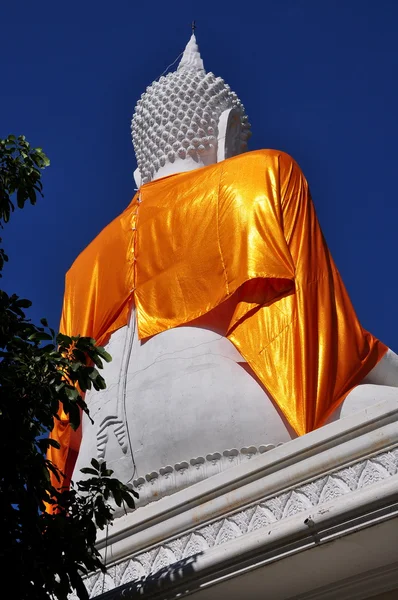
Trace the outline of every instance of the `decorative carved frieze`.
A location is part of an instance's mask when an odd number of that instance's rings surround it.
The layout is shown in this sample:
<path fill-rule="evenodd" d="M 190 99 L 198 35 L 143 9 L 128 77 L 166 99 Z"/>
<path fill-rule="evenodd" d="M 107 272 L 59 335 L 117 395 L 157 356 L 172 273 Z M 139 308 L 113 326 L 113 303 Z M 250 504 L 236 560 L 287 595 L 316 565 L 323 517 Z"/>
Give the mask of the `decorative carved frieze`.
<path fill-rule="evenodd" d="M 132 581 L 136 581 L 178 561 L 191 557 L 198 553 L 226 543 L 246 534 L 300 513 L 304 513 L 332 500 L 379 483 L 398 474 L 398 447 L 337 470 L 269 498 L 261 500 L 246 508 L 235 512 L 157 546 L 109 568 L 107 575 L 97 573 L 87 579 L 86 585 L 91 598 L 111 589 Z M 224 453 L 223 456 L 229 460 L 229 456 Z M 233 453 L 234 459 L 239 455 Z M 205 464 L 199 460 L 199 465 Z"/>
<path fill-rule="evenodd" d="M 229 449 L 222 452 L 215 452 L 202 456 L 192 458 L 188 461 L 181 461 L 173 466 L 169 465 L 137 478 L 133 482 L 133 488 L 139 493 L 139 498 L 136 503 L 137 508 L 166 496 L 172 494 L 222 471 L 233 467 L 249 460 L 254 456 L 264 453 L 276 447 L 272 444 L 244 447 L 239 450 L 235 448 Z"/>

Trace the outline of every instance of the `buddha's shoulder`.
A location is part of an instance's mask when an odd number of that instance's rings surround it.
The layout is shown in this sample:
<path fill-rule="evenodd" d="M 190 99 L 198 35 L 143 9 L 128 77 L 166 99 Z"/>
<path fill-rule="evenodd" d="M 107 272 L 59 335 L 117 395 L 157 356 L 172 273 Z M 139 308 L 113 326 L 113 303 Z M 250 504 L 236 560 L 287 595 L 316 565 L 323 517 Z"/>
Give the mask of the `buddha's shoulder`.
<path fill-rule="evenodd" d="M 236 161 L 236 163 L 246 163 L 252 165 L 260 165 L 276 166 L 274 167 L 297 164 L 295 160 L 287 153 L 283 151 L 274 149 L 258 149 L 260 150 L 255 150 L 238 155 L 228 160 L 229 161 Z"/>

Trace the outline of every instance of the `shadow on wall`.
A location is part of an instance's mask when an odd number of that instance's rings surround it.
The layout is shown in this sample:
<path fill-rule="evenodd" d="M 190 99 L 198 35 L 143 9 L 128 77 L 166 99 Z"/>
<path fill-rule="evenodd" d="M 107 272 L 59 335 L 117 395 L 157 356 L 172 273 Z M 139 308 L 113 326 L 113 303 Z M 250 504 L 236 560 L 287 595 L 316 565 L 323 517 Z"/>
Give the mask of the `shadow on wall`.
<path fill-rule="evenodd" d="M 194 564 L 203 551 L 190 557 L 182 559 L 157 571 L 157 572 L 146 577 L 123 585 L 113 589 L 103 594 L 96 596 L 96 600 L 134 600 L 139 598 L 148 597 L 154 600 L 159 599 L 164 599 L 166 591 L 173 587 L 173 597 L 177 592 L 186 593 L 189 591 L 189 582 L 190 578 L 195 572 Z"/>

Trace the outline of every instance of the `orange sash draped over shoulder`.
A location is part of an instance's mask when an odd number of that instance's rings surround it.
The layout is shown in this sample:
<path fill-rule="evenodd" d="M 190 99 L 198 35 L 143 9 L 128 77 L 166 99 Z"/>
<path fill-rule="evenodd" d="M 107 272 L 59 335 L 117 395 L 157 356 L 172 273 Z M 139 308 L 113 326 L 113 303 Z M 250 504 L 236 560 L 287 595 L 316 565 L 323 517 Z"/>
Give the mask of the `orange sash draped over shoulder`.
<path fill-rule="evenodd" d="M 115 330 L 127 324 L 130 307 L 135 302 L 140 339 L 205 318 L 229 338 L 246 360 L 297 433 L 302 435 L 322 425 L 351 389 L 361 381 L 383 356 L 388 348 L 361 327 L 322 234 L 305 178 L 297 164 L 286 153 L 270 150 L 247 153 L 208 167 L 159 179 L 143 186 L 125 211 L 100 233 L 78 258 L 67 274 L 61 331 L 66 334 L 91 336 L 104 345 Z M 66 431 L 67 418 L 56 423 L 52 435 L 63 444 L 63 452 L 52 451 L 52 460 L 71 473 L 68 457 L 76 453 L 79 441 L 69 448 Z"/>

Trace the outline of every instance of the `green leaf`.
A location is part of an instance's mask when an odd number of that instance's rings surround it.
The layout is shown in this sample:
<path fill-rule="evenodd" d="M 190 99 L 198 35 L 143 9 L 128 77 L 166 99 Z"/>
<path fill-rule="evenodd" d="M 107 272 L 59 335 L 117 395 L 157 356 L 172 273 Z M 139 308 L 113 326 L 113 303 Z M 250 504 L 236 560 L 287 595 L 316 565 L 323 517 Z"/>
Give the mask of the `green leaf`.
<path fill-rule="evenodd" d="M 78 406 L 74 403 L 73 403 L 69 405 L 69 410 L 68 410 L 70 425 L 74 431 L 76 431 L 80 425 L 80 411 Z"/>
<path fill-rule="evenodd" d="M 99 346 L 96 349 L 98 354 L 108 363 L 112 361 L 112 357 L 111 356 L 103 347 Z"/>
<path fill-rule="evenodd" d="M 20 186 L 17 191 L 17 204 L 18 208 L 23 208 L 26 200 L 26 191 L 24 187 L 22 186 Z"/>
<path fill-rule="evenodd" d="M 91 464 L 99 473 L 100 469 L 100 465 L 98 461 L 94 458 L 92 458 L 91 460 Z"/>
<path fill-rule="evenodd" d="M 63 334 L 59 333 L 58 334 L 56 338 L 56 341 L 58 345 L 62 345 L 65 347 L 69 347 L 72 343 L 72 338 Z"/>
<path fill-rule="evenodd" d="M 34 189 L 32 187 L 29 191 L 29 198 L 32 205 L 35 205 L 36 203 L 36 193 Z"/>
<path fill-rule="evenodd" d="M 126 502 L 126 503 L 130 509 L 134 509 L 135 507 L 135 503 L 133 497 L 129 494 L 131 493 L 123 493 L 122 496 L 124 502 Z M 133 494 L 138 496 L 138 494 L 132 492 Z"/>
<path fill-rule="evenodd" d="M 28 337 L 28 340 L 31 341 L 37 342 L 42 341 L 52 341 L 52 337 L 49 333 L 37 331 Z"/>
<path fill-rule="evenodd" d="M 55 346 L 52 344 L 48 344 L 44 346 L 43 346 L 40 348 L 41 352 L 46 353 L 46 354 L 54 351 L 55 350 Z"/>
<path fill-rule="evenodd" d="M 123 501 L 122 493 L 121 492 L 119 488 L 116 488 L 112 490 L 112 493 L 116 504 L 120 507 Z"/>
<path fill-rule="evenodd" d="M 61 449 L 59 448 L 61 447 L 59 442 L 51 438 L 43 438 L 45 439 L 38 440 L 38 444 L 39 444 L 45 449 L 46 449 L 51 446 L 57 449 Z"/>
<path fill-rule="evenodd" d="M 74 348 L 73 353 L 74 359 L 78 361 L 83 364 L 87 363 L 86 362 L 86 357 L 85 353 L 81 350 L 77 348 Z"/>
<path fill-rule="evenodd" d="M 68 399 L 72 401 L 76 401 L 79 396 L 80 396 L 78 391 L 76 388 L 72 387 L 65 386 L 65 393 Z"/>
<path fill-rule="evenodd" d="M 101 476 L 104 477 L 110 477 L 114 472 L 114 471 L 110 469 L 107 469 L 102 472 L 101 471 Z"/>
<path fill-rule="evenodd" d="M 51 462 L 52 461 L 46 460 L 46 467 L 53 473 L 59 483 L 61 481 L 60 474 L 61 474 L 60 470 Z"/>
<path fill-rule="evenodd" d="M 85 468 L 80 469 L 80 473 L 81 472 L 84 474 L 89 474 L 93 475 L 98 476 L 98 471 L 93 469 L 89 467 L 85 467 Z"/>
<path fill-rule="evenodd" d="M 101 360 L 96 354 L 92 353 L 90 353 L 90 357 L 98 368 L 102 369 L 103 368 L 103 364 Z"/>
<path fill-rule="evenodd" d="M 100 463 L 100 470 L 101 474 L 104 474 L 107 470 L 107 465 L 106 461 L 104 461 Z"/>
<path fill-rule="evenodd" d="M 83 393 L 87 391 L 87 390 L 91 388 L 91 381 L 89 378 L 87 373 L 85 373 L 81 368 L 80 371 L 78 375 L 78 383 L 80 388 Z"/>
<path fill-rule="evenodd" d="M 15 303 L 15 305 L 21 308 L 25 308 L 26 309 L 31 307 L 32 306 L 32 302 L 26 299 L 18 299 Z"/>

